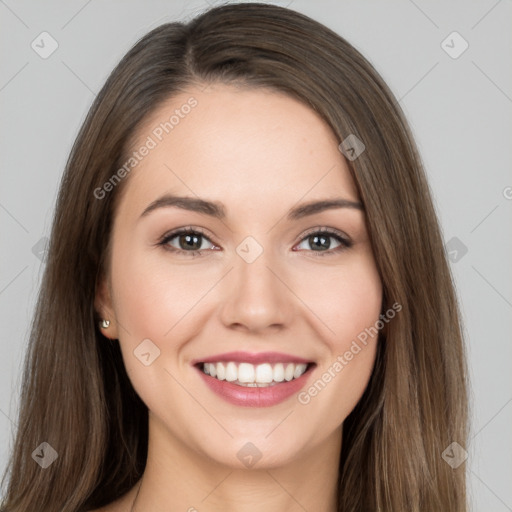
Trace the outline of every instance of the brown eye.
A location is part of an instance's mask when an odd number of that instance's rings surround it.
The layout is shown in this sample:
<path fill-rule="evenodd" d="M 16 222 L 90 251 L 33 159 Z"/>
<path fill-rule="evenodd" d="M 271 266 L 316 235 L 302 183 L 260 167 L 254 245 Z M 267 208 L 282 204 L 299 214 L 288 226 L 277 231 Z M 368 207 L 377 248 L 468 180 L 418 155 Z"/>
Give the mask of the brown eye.
<path fill-rule="evenodd" d="M 318 253 L 331 253 L 340 251 L 351 246 L 350 242 L 335 232 L 329 231 L 317 231 L 306 236 L 297 247 L 300 250 L 309 250 Z"/>
<path fill-rule="evenodd" d="M 202 235 L 192 234 L 181 234 L 177 236 L 179 248 L 185 250 L 197 250 L 201 249 L 202 241 Z"/>
<path fill-rule="evenodd" d="M 195 254 L 203 250 L 211 249 L 213 247 L 208 247 L 208 244 L 215 247 L 213 243 L 203 234 L 195 230 L 187 229 L 185 230 L 181 230 L 168 234 L 161 240 L 160 244 L 169 250 L 181 253 Z"/>

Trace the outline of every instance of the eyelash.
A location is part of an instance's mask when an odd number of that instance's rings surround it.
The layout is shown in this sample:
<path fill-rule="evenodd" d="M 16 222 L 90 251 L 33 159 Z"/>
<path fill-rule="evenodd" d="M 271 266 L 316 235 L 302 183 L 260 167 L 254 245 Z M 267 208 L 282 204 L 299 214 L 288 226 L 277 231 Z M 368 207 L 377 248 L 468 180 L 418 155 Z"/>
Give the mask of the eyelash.
<path fill-rule="evenodd" d="M 202 250 L 195 250 L 187 251 L 169 246 L 168 243 L 174 238 L 183 234 L 193 234 L 198 235 L 215 245 L 204 232 L 201 228 L 191 226 L 181 228 L 166 234 L 158 241 L 157 245 L 162 246 L 164 249 L 176 254 L 183 254 L 194 258 L 203 256 Z M 328 228 L 312 228 L 305 233 L 299 241 L 299 244 L 306 240 L 310 236 L 318 234 L 323 235 L 328 235 L 341 244 L 338 247 L 324 251 L 306 251 L 316 253 L 315 256 L 323 257 L 333 255 L 352 247 L 352 242 L 344 235 L 339 231 Z"/>

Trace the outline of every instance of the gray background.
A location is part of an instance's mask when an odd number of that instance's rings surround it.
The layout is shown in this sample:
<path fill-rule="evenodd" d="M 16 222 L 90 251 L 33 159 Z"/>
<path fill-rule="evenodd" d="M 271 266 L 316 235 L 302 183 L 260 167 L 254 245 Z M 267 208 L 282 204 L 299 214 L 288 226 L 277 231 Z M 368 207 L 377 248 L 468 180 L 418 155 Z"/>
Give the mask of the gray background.
<path fill-rule="evenodd" d="M 450 257 L 465 322 L 472 382 L 473 420 L 468 466 L 472 511 L 512 512 L 512 394 L 510 321 L 512 310 L 512 238 L 509 231 L 512 206 L 511 142 L 512 138 L 512 29 L 512 5 L 510 1 L 453 2 L 409 0 L 380 1 L 286 0 L 273 2 L 304 13 L 334 29 L 366 55 L 394 91 L 412 126 L 429 176 Z M 121 56 L 144 34 L 164 21 L 185 20 L 217 2 L 141 0 L 37 1 L 0 0 L 1 32 L 0 106 L 2 119 L 0 141 L 1 168 L 0 211 L 1 254 L 0 281 L 1 340 L 0 379 L 0 469 L 5 466 L 15 424 L 21 374 L 20 369 L 27 340 L 27 332 L 44 264 L 41 260 L 42 237 L 48 236 L 59 181 L 71 145 L 94 97 Z M 56 51 L 44 60 L 30 45 L 45 30 L 59 43 Z M 463 41 L 452 36 L 443 42 L 455 30 L 470 46 L 454 59 L 463 47 Z"/>

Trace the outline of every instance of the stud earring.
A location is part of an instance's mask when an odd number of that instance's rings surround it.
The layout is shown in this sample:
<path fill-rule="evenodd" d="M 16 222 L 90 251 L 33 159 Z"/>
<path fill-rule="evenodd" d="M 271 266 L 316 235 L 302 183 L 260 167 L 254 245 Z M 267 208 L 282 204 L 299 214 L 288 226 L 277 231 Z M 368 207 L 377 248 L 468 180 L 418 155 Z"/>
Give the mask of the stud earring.
<path fill-rule="evenodd" d="M 106 319 L 102 319 L 102 321 L 100 323 L 100 327 L 103 329 L 107 329 L 109 327 L 110 323 L 110 321 Z"/>

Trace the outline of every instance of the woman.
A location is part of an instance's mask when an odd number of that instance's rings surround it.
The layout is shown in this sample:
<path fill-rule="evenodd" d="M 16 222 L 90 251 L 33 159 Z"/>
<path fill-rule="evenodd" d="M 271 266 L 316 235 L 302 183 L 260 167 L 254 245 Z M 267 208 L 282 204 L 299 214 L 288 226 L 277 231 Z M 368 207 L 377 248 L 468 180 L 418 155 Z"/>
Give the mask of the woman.
<path fill-rule="evenodd" d="M 346 41 L 322 25 L 294 11 L 266 4 L 237 4 L 212 9 L 186 24 L 174 23 L 159 26 L 135 45 L 117 66 L 96 99 L 73 148 L 60 189 L 45 274 L 35 316 L 26 367 L 19 422 L 3 511 L 89 511 L 116 512 L 173 510 L 458 511 L 466 510 L 464 464 L 452 468 L 441 455 L 454 441 L 465 447 L 467 427 L 466 369 L 456 299 L 429 190 L 410 131 L 394 97 L 372 66 Z"/>

